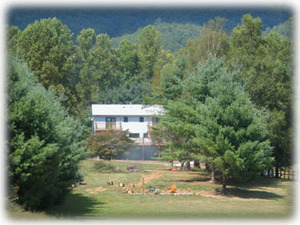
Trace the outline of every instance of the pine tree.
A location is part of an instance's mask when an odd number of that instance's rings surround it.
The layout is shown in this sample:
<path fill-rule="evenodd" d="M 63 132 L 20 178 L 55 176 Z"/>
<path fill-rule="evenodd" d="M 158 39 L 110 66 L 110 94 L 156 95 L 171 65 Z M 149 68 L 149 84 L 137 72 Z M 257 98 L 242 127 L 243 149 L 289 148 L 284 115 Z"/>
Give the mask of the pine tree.
<path fill-rule="evenodd" d="M 60 101 L 51 90 L 46 90 L 37 80 L 24 63 L 21 63 L 14 58 L 10 58 L 9 65 L 9 115 L 8 119 L 9 125 L 9 177 L 12 185 L 17 187 L 18 203 L 22 204 L 27 209 L 35 210 L 44 208 L 59 202 L 69 186 L 73 183 L 78 169 L 79 160 L 84 156 L 83 151 L 84 139 L 84 129 L 80 122 L 69 115 L 65 108 L 61 105 Z"/>

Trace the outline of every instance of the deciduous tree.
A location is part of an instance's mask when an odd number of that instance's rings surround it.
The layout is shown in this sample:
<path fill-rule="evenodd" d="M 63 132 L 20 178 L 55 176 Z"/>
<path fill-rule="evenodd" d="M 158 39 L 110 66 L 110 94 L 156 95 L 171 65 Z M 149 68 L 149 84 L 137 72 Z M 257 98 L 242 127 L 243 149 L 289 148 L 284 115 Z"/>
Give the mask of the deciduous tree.
<path fill-rule="evenodd" d="M 249 94 L 253 102 L 258 106 L 262 108 L 266 108 L 270 113 L 270 117 L 268 125 L 269 137 L 274 148 L 275 164 L 278 173 L 278 168 L 282 166 L 289 166 L 292 161 L 291 147 L 292 139 L 292 87 L 292 76 L 293 72 L 292 57 L 292 47 L 291 40 L 283 37 L 274 32 L 269 33 L 266 37 L 262 37 L 262 24 L 260 18 L 252 18 L 250 14 L 243 16 L 242 24 L 233 29 L 232 35 L 231 52 L 229 55 L 233 58 L 231 60 L 237 62 L 242 65 L 243 77 L 246 83 L 245 89 Z"/>
<path fill-rule="evenodd" d="M 115 157 L 122 154 L 128 150 L 130 145 L 134 142 L 128 136 L 128 131 L 105 130 L 98 133 L 94 135 L 90 135 L 87 140 L 87 143 L 86 148 L 90 151 L 90 155 L 95 157 L 96 156 L 103 159 L 107 160 L 111 160 Z"/>
<path fill-rule="evenodd" d="M 149 26 L 145 27 L 141 32 L 138 39 L 138 51 L 140 67 L 140 73 L 142 77 L 141 78 L 145 80 L 150 80 L 153 76 L 155 63 L 157 62 L 159 53 L 161 49 L 161 39 L 160 34 L 159 32 L 155 30 L 153 26 L 149 25 Z"/>
<path fill-rule="evenodd" d="M 64 100 L 64 104 L 72 109 L 72 107 L 76 101 L 73 88 L 71 84 L 71 70 L 73 65 L 74 47 L 72 39 L 72 34 L 68 27 L 62 24 L 60 20 L 54 18 L 50 19 L 43 19 L 27 26 L 18 39 L 18 49 L 19 57 L 25 59 L 30 69 L 34 71 L 39 81 L 47 88 L 51 87 L 57 95 L 64 94 L 68 98 Z"/>

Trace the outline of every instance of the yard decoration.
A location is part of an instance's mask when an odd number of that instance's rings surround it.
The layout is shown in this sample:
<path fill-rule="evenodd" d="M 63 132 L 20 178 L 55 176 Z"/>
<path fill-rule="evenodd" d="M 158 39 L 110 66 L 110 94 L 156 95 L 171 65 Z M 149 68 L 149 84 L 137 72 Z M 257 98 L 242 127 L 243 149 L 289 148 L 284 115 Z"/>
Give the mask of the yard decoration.
<path fill-rule="evenodd" d="M 108 186 L 109 185 L 113 185 L 113 181 L 107 181 Z"/>
<path fill-rule="evenodd" d="M 135 167 L 137 166 L 128 166 L 127 169 L 129 172 L 139 172 L 139 170 Z"/>
<path fill-rule="evenodd" d="M 170 187 L 172 188 L 168 190 L 167 193 L 176 193 L 176 185 L 174 184 Z"/>
<path fill-rule="evenodd" d="M 149 186 L 149 192 L 152 193 L 156 190 L 155 189 L 153 186 Z"/>

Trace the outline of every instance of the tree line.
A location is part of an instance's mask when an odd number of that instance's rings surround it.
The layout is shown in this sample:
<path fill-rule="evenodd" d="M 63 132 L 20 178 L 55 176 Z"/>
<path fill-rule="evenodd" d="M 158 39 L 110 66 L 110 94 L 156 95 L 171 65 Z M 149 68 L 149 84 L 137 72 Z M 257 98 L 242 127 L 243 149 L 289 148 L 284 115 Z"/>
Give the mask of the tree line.
<path fill-rule="evenodd" d="M 59 200 L 76 175 L 79 160 L 87 154 L 84 148 L 86 139 L 90 132 L 90 105 L 94 103 L 119 104 L 138 103 L 163 105 L 166 111 L 158 126 L 153 132 L 158 141 L 164 141 L 167 147 L 162 153 L 162 159 L 186 161 L 194 159 L 206 162 L 212 171 L 212 178 L 221 177 L 225 188 L 229 178 L 254 178 L 261 170 L 274 165 L 277 168 L 290 165 L 292 161 L 292 90 L 293 68 L 292 40 L 273 31 L 263 36 L 261 19 L 248 14 L 243 17 L 240 25 L 236 26 L 230 34 L 225 29 L 226 20 L 222 17 L 211 20 L 203 26 L 201 34 L 197 37 L 187 41 L 187 46 L 181 49 L 175 54 L 165 50 L 161 43 L 162 34 L 150 25 L 141 30 L 136 43 L 126 40 L 121 40 L 115 49 L 108 34 L 98 34 L 91 28 L 81 30 L 74 45 L 72 32 L 57 18 L 42 19 L 29 25 L 22 31 L 16 26 L 9 27 L 7 41 L 10 54 L 9 66 L 9 125 L 10 129 L 9 152 L 9 174 L 13 187 L 17 189 L 19 202 L 30 209 L 42 208 Z"/>

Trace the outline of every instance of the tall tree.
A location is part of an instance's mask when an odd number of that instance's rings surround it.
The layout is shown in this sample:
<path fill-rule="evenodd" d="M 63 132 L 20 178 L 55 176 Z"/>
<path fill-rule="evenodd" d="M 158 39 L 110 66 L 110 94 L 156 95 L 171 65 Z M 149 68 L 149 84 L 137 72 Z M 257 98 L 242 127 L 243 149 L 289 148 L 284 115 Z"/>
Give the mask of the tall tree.
<path fill-rule="evenodd" d="M 122 40 L 119 44 L 119 45 L 116 51 L 117 52 L 118 62 L 118 69 L 123 75 L 121 83 L 125 85 L 127 85 L 131 83 L 132 79 L 138 74 L 139 66 L 139 61 L 138 54 L 137 45 L 128 40 Z"/>
<path fill-rule="evenodd" d="M 181 160 L 184 155 L 185 160 L 196 159 L 204 161 L 211 166 L 212 172 L 212 179 L 216 173 L 221 175 L 221 179 L 223 182 L 223 191 L 225 190 L 227 180 L 231 178 L 240 179 L 252 179 L 266 168 L 270 167 L 272 149 L 267 138 L 267 113 L 256 108 L 249 98 L 244 90 L 240 80 L 241 74 L 239 71 L 231 72 L 226 68 L 224 59 L 217 59 L 212 57 L 198 66 L 197 74 L 188 76 L 181 83 L 182 89 L 182 93 L 180 97 L 166 101 L 164 107 L 166 111 L 158 128 L 161 132 L 160 133 L 167 142 L 169 148 L 163 152 L 166 156 L 181 157 L 176 160 Z"/>
<path fill-rule="evenodd" d="M 263 108 L 266 107 L 271 115 L 268 125 L 270 142 L 274 148 L 275 164 L 278 176 L 278 168 L 282 166 L 289 166 L 292 159 L 291 153 L 292 133 L 291 113 L 292 97 L 292 47 L 291 40 L 283 37 L 276 33 L 271 32 L 263 39 L 262 32 L 262 26 L 260 18 L 252 18 L 250 14 L 243 16 L 242 24 L 233 29 L 232 36 L 232 41 L 231 52 L 229 55 L 233 58 L 230 60 L 237 62 L 242 65 L 243 75 L 246 82 L 245 90 L 249 93 L 252 100 L 256 105 Z"/>
<path fill-rule="evenodd" d="M 100 91 L 104 91 L 114 87 L 119 82 L 116 76 L 116 57 L 114 52 L 112 48 L 112 43 L 108 35 L 104 34 L 100 34 L 96 36 L 94 30 L 90 29 L 85 29 L 87 30 L 82 30 L 81 34 L 77 38 L 79 45 L 77 52 L 77 61 L 79 65 L 78 72 L 78 81 L 76 85 L 76 89 L 79 96 L 81 108 L 85 109 L 87 107 L 96 99 Z"/>
<path fill-rule="evenodd" d="M 36 77 L 33 75 L 25 64 L 21 63 L 12 57 L 9 62 L 9 115 L 8 119 L 9 125 L 9 136 L 10 140 L 8 157 L 9 161 L 9 177 L 12 185 L 17 188 L 18 202 L 28 209 L 34 210 L 43 208 L 47 206 L 55 204 L 61 200 L 67 189 L 73 182 L 78 169 L 79 160 L 84 156 L 83 152 L 84 140 L 84 131 L 83 127 L 79 121 L 70 116 L 53 92 L 44 88 L 42 84 L 38 83 Z"/>
<path fill-rule="evenodd" d="M 98 91 L 98 88 L 91 76 L 91 63 L 92 57 L 91 52 L 96 42 L 96 35 L 94 29 L 83 29 L 80 34 L 77 36 L 76 40 L 78 44 L 75 61 L 76 63 L 76 71 L 77 81 L 75 81 L 77 94 L 79 98 L 79 108 L 83 109 L 91 104 L 92 99 Z"/>
<path fill-rule="evenodd" d="M 225 18 L 216 17 L 215 20 L 209 20 L 209 22 L 203 26 L 203 31 L 199 37 L 193 40 L 188 40 L 187 45 L 187 52 L 189 56 L 191 64 L 196 67 L 199 62 L 207 59 L 211 54 L 215 57 L 219 57 L 224 56 L 227 52 L 229 48 L 229 39 L 224 27 L 226 22 Z"/>
<path fill-rule="evenodd" d="M 199 99 L 200 104 L 195 105 L 199 123 L 195 128 L 195 136 L 194 143 L 195 152 L 199 151 L 200 159 L 210 164 L 221 176 L 223 183 L 222 192 L 224 193 L 226 187 L 226 183 L 229 178 L 233 178 L 237 180 L 251 180 L 260 174 L 265 169 L 271 167 L 272 157 L 271 159 L 272 150 L 267 135 L 267 113 L 257 108 L 251 101 L 240 82 L 241 72 L 237 71 L 229 72 L 225 65 L 225 60 L 218 60 L 212 59 L 198 67 L 198 76 L 188 78 L 187 86 L 191 91 L 198 95 L 192 95 L 191 100 Z M 203 94 L 198 91 L 204 90 Z"/>
<path fill-rule="evenodd" d="M 153 77 L 154 71 L 154 67 L 158 59 L 158 56 L 160 52 L 161 48 L 161 36 L 159 32 L 155 30 L 153 26 L 149 25 L 149 26 L 145 27 L 141 32 L 138 39 L 138 50 L 140 66 L 140 74 L 142 79 L 145 80 L 149 80 Z"/>
<path fill-rule="evenodd" d="M 25 59 L 29 66 L 35 73 L 41 83 L 47 88 L 51 87 L 57 94 L 65 94 L 68 99 L 64 101 L 66 106 L 73 108 L 72 107 L 76 100 L 70 78 L 71 73 L 70 72 L 73 65 L 74 47 L 72 39 L 72 34 L 68 27 L 62 24 L 60 20 L 54 18 L 50 19 L 43 19 L 27 26 L 18 39 L 18 52 L 20 57 Z"/>

